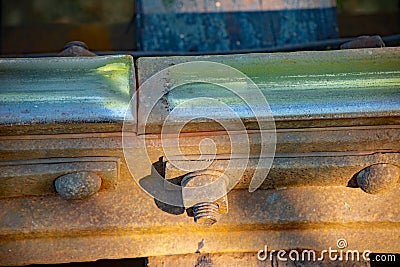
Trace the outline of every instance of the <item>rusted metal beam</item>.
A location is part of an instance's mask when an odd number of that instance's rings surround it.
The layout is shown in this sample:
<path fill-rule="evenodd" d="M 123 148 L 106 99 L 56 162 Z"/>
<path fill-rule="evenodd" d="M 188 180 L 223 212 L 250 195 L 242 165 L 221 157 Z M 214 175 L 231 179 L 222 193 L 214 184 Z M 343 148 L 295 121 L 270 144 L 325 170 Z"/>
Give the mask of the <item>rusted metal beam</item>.
<path fill-rule="evenodd" d="M 113 157 L 75 157 L 71 158 L 52 158 L 32 160 L 10 161 L 4 161 L 0 162 L 0 198 L 35 196 L 42 196 L 51 195 L 56 192 L 55 181 L 66 175 L 73 174 L 93 173 L 95 176 L 100 175 L 100 185 L 96 192 L 101 188 L 106 189 L 111 189 L 116 187 L 119 174 L 119 168 L 120 162 L 119 158 Z M 63 186 L 59 179 L 59 188 Z"/>
<path fill-rule="evenodd" d="M 8 208 L 2 210 L 1 231 L 2 235 L 1 250 L 2 265 L 37 263 L 45 262 L 49 263 L 93 260 L 103 258 L 137 257 L 194 253 L 199 250 L 203 253 L 258 251 L 266 245 L 272 249 L 308 248 L 318 251 L 335 247 L 338 238 L 346 238 L 349 249 L 370 250 L 376 253 L 383 252 L 399 252 L 399 212 L 397 203 L 400 195 L 398 188 L 387 195 L 370 195 L 357 188 L 335 187 L 305 187 L 277 190 L 261 190 L 251 193 L 245 190 L 235 190 L 229 193 L 230 210 L 211 229 L 198 226 L 184 213 L 173 209 L 161 211 L 154 201 L 130 181 L 125 181 L 119 184 L 119 191 L 99 193 L 83 201 L 71 202 L 58 197 L 5 199 L 1 200 L 1 205 Z M 197 244 L 203 240 L 204 245 L 200 250 Z M 388 205 L 388 198 L 393 204 Z"/>
<path fill-rule="evenodd" d="M 260 189 L 252 193 L 248 192 L 249 178 L 255 167 L 255 160 L 272 156 L 260 152 L 263 145 L 272 139 L 260 139 L 264 130 L 266 137 L 271 136 L 271 129 L 261 130 L 248 124 L 250 130 L 231 134 L 246 137 L 249 142 L 249 164 L 237 185 L 227 194 L 228 212 L 220 216 L 217 223 L 207 229 L 195 224 L 188 208 L 166 205 L 143 191 L 143 187 L 155 181 L 147 160 L 166 178 L 179 184 L 184 176 L 189 177 L 193 175 L 174 166 L 172 160 L 188 165 L 197 165 L 209 159 L 211 155 L 200 150 L 211 151 L 213 146 L 207 143 L 199 147 L 202 140 L 207 138 L 215 143 L 215 158 L 209 168 L 221 171 L 230 155 L 237 159 L 245 154 L 231 155 L 231 136 L 205 121 L 199 121 L 179 136 L 180 155 L 171 153 L 175 144 L 172 136 L 160 134 L 160 121 L 150 119 L 151 134 L 139 135 L 134 131 L 122 132 L 123 117 L 119 111 L 129 106 L 129 94 L 120 95 L 120 87 L 108 82 L 115 72 L 127 84 L 133 85 L 133 68 L 114 69 L 101 74 L 95 70 L 116 62 L 129 66 L 130 58 L 50 59 L 47 71 L 45 59 L 21 61 L 22 65 L 2 59 L 2 82 L 1 134 L 0 143 L 0 189 L 3 196 L 0 200 L 0 265 L 15 265 L 95 260 L 105 258 L 151 257 L 200 253 L 248 253 L 253 256 L 266 245 L 273 250 L 312 249 L 319 252 L 330 247 L 336 248 L 338 239 L 345 238 L 349 249 L 368 250 L 378 253 L 400 253 L 399 181 L 397 180 L 400 148 L 398 47 L 345 51 L 267 55 L 242 55 L 222 57 L 183 57 L 139 59 L 137 71 L 140 85 L 153 74 L 165 67 L 185 61 L 197 60 L 222 62 L 241 70 L 255 80 L 269 99 L 276 123 L 276 139 L 275 160 Z M 14 71 L 22 78 L 25 74 L 35 83 L 37 95 L 43 89 L 49 90 L 48 84 L 59 73 L 64 77 L 81 63 L 84 70 L 82 77 L 73 71 L 74 77 L 39 104 L 45 112 L 47 100 L 60 108 L 55 114 L 44 114 L 39 125 L 36 112 L 22 113 L 29 107 L 34 108 L 36 99 L 20 99 L 30 87 L 11 82 Z M 83 199 L 69 200 L 52 190 L 42 190 L 44 184 L 51 187 L 58 177 L 79 171 L 96 173 L 103 181 L 99 191 Z M 124 138 L 130 137 L 132 156 L 138 158 L 132 173 L 123 149 Z M 74 121 L 64 121 L 59 115 L 70 107 L 72 102 L 81 105 Z M 169 104 L 191 98 L 185 88 L 173 95 L 163 95 Z M 133 105 L 130 123 L 144 123 L 135 113 L 137 104 L 146 104 L 145 91 Z M 80 99 L 73 92 L 86 87 L 86 94 L 98 100 Z M 117 106 L 106 111 L 100 108 L 114 100 Z M 347 107 L 348 113 L 335 109 L 335 102 Z M 272 80 L 281 88 L 274 97 Z M 40 65 L 41 74 L 33 75 L 29 70 L 34 69 Z M 393 174 L 387 181 L 379 178 L 382 173 Z M 113 187 L 103 187 L 109 174 Z M 201 86 L 199 90 L 209 94 L 212 88 Z M 168 110 L 160 109 L 159 118 L 168 115 Z M 147 156 L 143 156 L 142 141 L 146 144 Z M 169 72 L 171 79 L 183 74 Z M 132 178 L 138 172 L 148 173 L 144 176 Z M 88 77 L 93 78 L 96 84 L 88 83 Z M 338 73 L 352 73 L 349 77 Z M 326 110 L 326 114 L 316 112 Z M 59 106 L 64 99 L 65 105 Z"/>

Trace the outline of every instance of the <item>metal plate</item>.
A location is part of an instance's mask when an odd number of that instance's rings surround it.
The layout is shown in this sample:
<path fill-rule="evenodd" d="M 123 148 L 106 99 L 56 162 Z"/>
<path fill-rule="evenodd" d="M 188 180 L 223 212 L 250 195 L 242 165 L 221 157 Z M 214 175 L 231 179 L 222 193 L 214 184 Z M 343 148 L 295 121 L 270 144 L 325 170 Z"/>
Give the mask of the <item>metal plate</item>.
<path fill-rule="evenodd" d="M 208 61 L 222 63 L 241 71 L 253 80 L 267 100 L 272 112 L 277 128 L 292 128 L 343 126 L 399 124 L 400 111 L 400 48 L 384 48 L 380 49 L 366 49 L 320 52 L 307 52 L 216 56 L 196 56 L 153 58 L 141 58 L 137 61 L 139 87 L 154 74 L 171 66 L 185 62 Z M 192 83 L 191 76 L 183 70 L 176 73 L 173 67 L 166 73 L 165 82 L 149 90 L 140 90 L 140 99 L 138 115 L 138 133 L 152 133 L 161 133 L 161 128 L 168 115 L 170 120 L 177 123 L 186 121 L 196 114 L 200 119 L 188 123 L 183 130 L 189 132 L 223 130 L 220 125 L 210 120 L 200 118 L 214 107 L 209 102 L 205 101 L 197 103 L 197 108 L 181 106 L 178 112 L 171 112 L 176 106 L 186 101 L 203 97 L 210 97 L 231 107 L 242 120 L 247 129 L 259 129 L 263 123 L 248 115 L 248 108 L 239 97 L 219 86 L 207 84 Z M 164 95 L 155 106 L 147 121 L 144 115 L 149 111 L 148 99 L 157 94 Z M 235 118 L 221 110 L 212 112 L 224 118 L 220 121 L 231 123 Z M 234 82 L 228 79 L 221 73 L 221 84 L 228 87 Z M 167 86 L 186 83 L 189 83 L 172 89 Z M 242 94 L 247 96 L 245 89 Z M 205 75 L 208 70 L 202 70 Z"/>
<path fill-rule="evenodd" d="M 51 195 L 55 193 L 54 188 L 54 181 L 56 178 L 69 173 L 87 171 L 97 173 L 102 179 L 102 189 L 115 189 L 119 175 L 119 159 L 114 157 L 77 157 L 73 158 L 52 158 L 36 160 L 29 160 L 0 162 L 0 198 L 33 196 L 44 195 Z"/>
<path fill-rule="evenodd" d="M 122 123 L 130 100 L 135 87 L 135 81 L 133 67 L 133 59 L 129 56 L 107 56 L 105 57 L 79 58 L 34 58 L 0 59 L 0 127 L 2 135 L 7 134 L 11 135 L 26 132 L 71 132 L 92 132 L 97 130 L 113 129 L 106 124 Z M 91 123 L 86 127 L 82 126 L 83 123 Z M 27 126 L 25 130 L 17 126 Z M 29 125 L 36 125 L 30 128 Z"/>

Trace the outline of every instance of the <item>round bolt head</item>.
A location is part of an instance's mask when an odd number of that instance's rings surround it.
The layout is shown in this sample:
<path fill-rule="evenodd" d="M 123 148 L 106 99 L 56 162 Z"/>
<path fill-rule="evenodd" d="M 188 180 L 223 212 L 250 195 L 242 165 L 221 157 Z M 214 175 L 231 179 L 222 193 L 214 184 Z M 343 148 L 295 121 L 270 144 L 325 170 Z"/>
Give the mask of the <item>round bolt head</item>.
<path fill-rule="evenodd" d="M 86 49 L 89 50 L 89 49 L 86 43 L 85 43 L 81 41 L 71 41 L 67 43 L 66 43 L 64 47 L 64 49 L 66 49 L 72 46 L 78 46 Z"/>
<path fill-rule="evenodd" d="M 382 193 L 394 188 L 397 184 L 399 179 L 400 173 L 400 168 L 396 166 L 389 164 L 375 164 L 377 165 L 372 165 L 364 169 L 358 173 L 357 178 L 357 183 L 360 188 L 364 191 L 371 194 L 375 194 Z"/>
<path fill-rule="evenodd" d="M 64 47 L 64 50 L 59 53 L 58 56 L 65 57 L 83 57 L 90 56 L 88 57 L 95 56 L 96 56 L 96 54 L 90 51 L 88 47 L 84 42 L 78 41 L 70 41 L 72 42 L 68 42 Z"/>
<path fill-rule="evenodd" d="M 99 191 L 101 184 L 102 180 L 97 174 L 90 172 L 77 172 L 75 173 L 71 173 L 58 177 L 55 181 L 55 188 L 57 192 L 62 198 L 67 199 L 83 199 L 92 195 Z"/>

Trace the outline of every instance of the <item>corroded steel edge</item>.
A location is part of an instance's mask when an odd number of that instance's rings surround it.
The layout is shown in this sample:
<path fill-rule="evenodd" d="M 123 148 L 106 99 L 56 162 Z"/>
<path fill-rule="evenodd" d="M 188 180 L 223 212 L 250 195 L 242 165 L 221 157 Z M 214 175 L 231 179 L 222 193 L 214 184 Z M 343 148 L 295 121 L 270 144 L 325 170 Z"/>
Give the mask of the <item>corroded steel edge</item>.
<path fill-rule="evenodd" d="M 228 194 L 230 209 L 229 213 L 223 216 L 218 224 L 209 229 L 198 228 L 183 210 L 163 206 L 142 191 L 134 181 L 126 168 L 126 163 L 122 159 L 121 176 L 115 190 L 100 192 L 83 201 L 66 201 L 56 196 L 0 199 L 0 212 L 0 265 L 18 265 L 34 263 L 54 263 L 95 260 L 105 258 L 139 257 L 191 253 L 198 251 L 200 242 L 205 242 L 201 252 L 255 252 L 267 245 L 272 249 L 306 248 L 320 250 L 335 246 L 338 238 L 346 238 L 350 249 L 369 250 L 376 252 L 387 252 L 400 253 L 399 185 L 387 194 L 370 195 L 357 188 L 334 186 L 328 182 L 325 187 L 309 186 L 281 188 L 277 190 L 259 190 L 251 194 L 245 190 L 234 190 Z M 302 157 L 302 153 L 308 157 L 322 152 L 327 153 L 337 152 L 390 155 L 400 152 L 400 135 L 398 119 L 393 121 L 394 125 L 297 129 L 277 129 L 277 152 L 295 160 Z M 83 133 L 71 134 L 2 136 L 0 140 L 0 160 L 5 161 L 61 157 L 89 157 L 106 156 L 123 158 L 121 132 L 107 133 Z M 198 154 L 198 142 L 206 136 L 219 141 L 218 153 L 227 154 L 230 148 L 227 137 L 217 131 L 198 134 L 186 133 L 181 143 L 184 152 L 190 155 Z M 155 163 L 162 155 L 159 135 L 153 135 L 149 137 L 152 145 L 148 147 L 150 160 Z M 249 138 L 252 145 L 252 153 L 257 154 L 260 145 L 257 133 L 249 131 Z"/>
<path fill-rule="evenodd" d="M 120 179 L 114 191 L 103 191 L 84 201 L 68 202 L 55 196 L 22 198 L 12 198 L 0 200 L 0 206 L 9 208 L 0 210 L 0 264 L 13 265 L 44 262 L 48 263 L 95 260 L 101 258 L 139 257 L 188 253 L 195 253 L 198 243 L 203 239 L 207 242 L 204 251 L 217 253 L 260 250 L 265 242 L 272 247 L 289 249 L 294 247 L 322 249 L 334 245 L 335 239 L 343 237 L 355 248 L 363 248 L 379 252 L 399 252 L 400 224 L 399 195 L 399 187 L 389 194 L 370 195 L 357 188 L 331 186 L 338 177 L 326 181 L 326 187 L 294 187 L 278 190 L 259 190 L 251 194 L 244 190 L 234 190 L 228 194 L 230 210 L 212 229 L 205 230 L 197 227 L 185 212 L 164 207 L 142 191 L 132 179 L 122 159 Z M 352 127 L 287 130 L 278 131 L 277 152 L 285 158 L 301 162 L 302 154 L 308 157 L 333 155 L 332 150 L 344 154 L 380 155 L 386 157 L 400 151 L 400 131 L 396 125 L 381 127 Z M 73 157 L 77 155 L 91 157 L 100 156 L 123 157 L 121 136 L 117 133 L 70 134 L 39 136 L 17 136 L 5 137 L 0 140 L 0 153 L 2 161 L 58 157 Z M 220 153 L 227 153 L 230 148 L 227 137 L 219 133 L 213 132 L 199 135 L 186 134 L 181 144 L 185 153 L 196 155 L 198 151 L 197 143 L 206 136 L 216 139 Z M 150 159 L 155 163 L 161 156 L 159 135 L 150 136 L 152 144 L 149 148 Z M 255 154 L 259 145 L 257 132 L 249 135 Z"/>

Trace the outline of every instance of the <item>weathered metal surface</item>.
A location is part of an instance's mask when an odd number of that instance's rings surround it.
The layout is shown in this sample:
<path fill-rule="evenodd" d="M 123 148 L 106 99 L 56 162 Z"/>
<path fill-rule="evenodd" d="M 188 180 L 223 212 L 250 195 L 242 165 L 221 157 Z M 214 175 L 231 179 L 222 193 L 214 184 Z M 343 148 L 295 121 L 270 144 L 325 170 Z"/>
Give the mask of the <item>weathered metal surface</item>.
<path fill-rule="evenodd" d="M 383 163 L 393 164 L 391 168 L 384 169 L 373 175 L 376 180 L 376 184 L 367 186 L 372 192 L 395 187 L 398 182 L 399 176 L 397 169 L 400 165 L 400 153 L 365 153 L 361 152 L 335 153 L 321 153 L 315 152 L 313 153 L 275 155 L 272 167 L 260 188 L 267 189 L 276 189 L 294 186 L 348 186 L 357 187 L 358 185 L 355 178 L 357 174 L 372 165 Z M 186 172 L 176 168 L 174 163 L 189 169 L 195 169 L 203 162 L 198 160 L 190 160 L 190 156 L 186 161 L 178 159 L 170 158 L 174 164 L 166 164 L 165 175 L 166 179 L 174 179 L 183 175 Z M 228 176 L 240 171 L 239 167 L 235 167 L 235 160 L 243 160 L 241 159 L 230 159 L 228 155 L 217 156 L 207 169 L 224 173 Z M 251 157 L 242 177 L 235 187 L 237 189 L 245 189 L 249 188 L 251 178 L 257 167 L 259 159 L 269 155 L 260 155 Z M 228 170 L 228 165 L 230 161 L 233 165 Z M 389 172 L 393 172 L 391 176 L 386 177 Z M 203 161 L 210 162 L 206 157 Z M 365 188 L 360 181 L 360 187 Z"/>
<path fill-rule="evenodd" d="M 308 248 L 318 251 L 336 246 L 337 238 L 346 238 L 349 249 L 370 250 L 374 252 L 390 252 L 395 253 L 400 251 L 399 206 L 393 203 L 398 203 L 400 195 L 399 187 L 387 194 L 374 195 L 368 194 L 358 189 L 342 187 L 301 187 L 278 190 L 261 190 L 251 193 L 245 190 L 235 190 L 229 193 L 230 211 L 209 229 L 193 224 L 193 219 L 184 214 L 166 210 L 162 212 L 154 201 L 129 179 L 119 182 L 118 191 L 99 193 L 83 201 L 76 202 L 60 201 L 58 197 L 4 199 L 0 200 L 1 207 L 8 207 L 1 210 L 1 228 L 0 257 L 2 265 L 48 262 L 46 263 L 93 260 L 103 258 L 121 258 L 194 253 L 198 251 L 205 253 L 240 252 L 253 252 L 263 249 L 265 244 L 272 249 Z M 204 242 L 203 246 L 199 248 L 199 242 Z"/>
<path fill-rule="evenodd" d="M 400 62 L 400 48 L 385 48 L 383 49 L 368 49 L 319 52 L 305 52 L 274 54 L 258 54 L 219 56 L 174 57 L 158 58 L 140 58 L 137 62 L 139 86 L 154 74 L 170 66 L 185 62 L 198 61 L 210 61 L 222 63 L 240 70 L 256 83 L 267 100 L 272 112 L 277 128 L 294 128 L 315 127 L 399 124 L 400 96 Z M 211 97 L 224 103 L 234 110 L 236 115 L 241 117 L 247 129 L 257 129 L 264 126 L 262 120 L 257 123 L 249 114 L 247 106 L 240 97 L 220 86 L 211 85 L 206 82 L 213 82 L 212 78 L 201 83 L 193 83 L 193 76 L 179 68 L 179 73 L 174 73 L 174 69 L 170 69 L 165 78 L 167 82 L 155 88 L 141 92 L 141 101 L 145 101 L 152 96 L 160 94 L 164 96 L 157 104 L 147 120 L 144 116 L 148 111 L 148 106 L 139 104 L 138 118 L 138 130 L 141 134 L 145 124 L 147 133 L 161 133 L 161 127 L 168 116 L 173 123 L 185 122 L 195 114 L 205 117 L 208 110 L 212 108 L 209 101 L 198 101 L 195 107 L 181 106 L 178 111 L 170 112 L 178 105 L 192 98 Z M 202 131 L 221 130 L 221 126 L 210 120 L 200 118 L 186 125 L 183 131 Z M 222 122 L 235 123 L 235 118 L 223 110 L 213 112 L 220 114 Z M 235 81 L 221 79 L 220 84 L 229 88 Z M 190 83 L 176 88 L 167 87 L 186 83 Z M 210 78 L 215 76 L 215 70 L 210 70 Z M 202 75 L 207 74 L 207 70 L 202 69 Z M 241 97 L 247 96 L 244 90 Z M 225 77 L 223 71 L 220 77 Z"/>
<path fill-rule="evenodd" d="M 300 153 L 323 152 L 337 152 L 358 151 L 372 153 L 377 152 L 398 152 L 400 148 L 400 127 L 396 125 L 380 126 L 338 127 L 305 129 L 277 129 L 277 136 L 276 155 L 289 153 L 300 157 Z M 107 132 L 102 133 L 43 135 L 2 136 L 0 140 L 0 157 L 1 161 L 58 157 L 62 155 L 66 157 L 73 157 L 77 155 L 88 156 L 96 155 L 109 156 L 114 155 L 114 151 L 120 151 L 122 147 L 121 133 L 114 133 Z M 198 145 L 204 138 L 210 138 L 217 146 L 217 154 L 229 154 L 231 144 L 228 136 L 223 132 L 203 132 L 199 133 L 185 133 L 181 134 L 180 144 L 183 155 L 198 155 L 200 151 Z M 255 154 L 259 151 L 260 141 L 258 133 L 249 131 L 248 136 L 251 147 L 250 154 Z M 157 148 L 162 146 L 160 135 L 151 135 L 146 137 L 151 147 Z M 154 154 L 150 153 L 151 160 L 155 162 L 159 160 L 161 153 Z M 165 140 L 163 149 L 168 150 L 169 142 Z"/>
<path fill-rule="evenodd" d="M 115 188 L 119 175 L 119 171 L 120 165 L 119 158 L 113 157 L 91 157 L 57 158 L 52 157 L 45 159 L 24 160 L 16 161 L 0 161 L 0 198 L 47 195 L 51 195 L 55 193 L 54 183 L 57 178 L 67 174 L 79 172 L 92 172 L 101 177 L 101 185 L 102 189 L 111 189 Z"/>
<path fill-rule="evenodd" d="M 338 37 L 338 31 L 335 6 L 336 2 L 332 0 L 298 1 L 276 0 L 252 1 L 242 0 L 236 1 L 222 0 L 218 1 L 168 0 L 145 1 L 141 0 L 137 2 L 136 18 L 138 45 L 139 50 L 148 51 L 223 51 L 265 47 L 273 47 L 329 39 Z"/>
<path fill-rule="evenodd" d="M 139 84 L 163 67 L 195 59 L 219 61 L 240 69 L 260 84 L 262 92 L 269 92 L 273 81 L 292 86 L 294 90 L 281 86 L 270 105 L 276 115 L 276 154 L 272 168 L 261 189 L 249 194 L 247 190 L 254 160 L 259 156 L 266 157 L 271 155 L 260 153 L 261 142 L 259 130 L 233 133 L 240 135 L 246 134 L 250 144 L 248 168 L 236 187 L 228 193 L 229 212 L 221 216 L 217 223 L 207 228 L 196 225 L 186 209 L 163 204 L 146 194 L 134 180 L 128 170 L 122 149 L 121 121 L 116 119 L 100 127 L 85 121 L 67 124 L 52 132 L 53 122 L 3 127 L 0 142 L 0 168 L 2 177 L 13 177 L 11 186 L 16 185 L 18 194 L 0 198 L 0 265 L 19 265 L 35 263 L 55 263 L 118 258 L 217 253 L 248 253 L 252 255 L 267 245 L 272 250 L 311 249 L 318 251 L 336 247 L 338 239 L 345 238 L 349 249 L 368 250 L 382 252 L 400 253 L 400 212 L 398 203 L 400 199 L 400 187 L 398 182 L 391 185 L 392 189 L 380 194 L 369 194 L 358 188 L 357 173 L 374 164 L 390 164 L 399 167 L 400 140 L 398 99 L 398 48 L 374 50 L 360 50 L 310 54 L 306 53 L 220 57 L 204 57 L 141 59 L 138 63 Z M 22 177 L 34 175 L 34 185 L 40 185 L 41 181 L 38 177 L 49 177 L 50 185 L 59 175 L 80 171 L 93 171 L 103 178 L 102 172 L 113 172 L 114 167 L 108 165 L 109 161 L 114 163 L 121 159 L 120 174 L 112 190 L 100 190 L 89 198 L 73 201 L 67 201 L 53 191 L 39 191 L 35 197 L 23 191 L 33 187 Z M 195 132 L 184 132 L 179 137 L 179 146 L 189 165 L 202 154 L 202 149 L 211 150 L 208 144 L 200 149 L 199 145 L 206 137 L 215 143 L 216 158 L 212 165 L 217 170 L 223 168 L 231 150 L 230 135 L 201 122 Z M 172 168 L 162 160 L 175 143 L 165 135 L 162 143 L 161 134 L 138 135 L 130 131 L 133 152 L 142 148 L 139 144 L 145 139 L 149 159 L 169 179 L 188 174 Z M 351 74 L 348 80 L 339 75 L 344 87 L 334 88 L 321 86 L 342 71 Z M 149 175 L 141 178 L 141 182 L 151 181 L 152 175 L 145 158 L 140 158 L 135 168 L 149 170 Z M 329 111 L 321 116 L 304 109 L 310 103 L 317 104 Z M 356 109 L 358 113 L 349 114 L 333 108 L 336 100 L 349 110 Z M 189 95 L 179 94 L 167 100 L 178 100 Z M 52 175 L 58 166 L 63 166 L 62 173 Z M 301 105 L 292 107 L 298 100 L 304 100 Z M 354 73 L 362 73 L 354 82 Z M 316 82 L 308 88 L 307 80 Z M 38 165 L 41 172 L 32 172 Z M 280 116 L 280 109 L 288 114 Z M 5 175 L 5 167 L 12 175 Z M 344 89 L 349 84 L 354 90 Z M 338 57 L 347 57 L 348 62 Z M 115 160 L 101 160 L 110 157 Z M 333 95 L 343 94 L 342 98 Z"/>
<path fill-rule="evenodd" d="M 0 133 L 9 135 L 18 134 L 18 125 L 35 125 L 41 134 L 45 132 L 51 133 L 62 132 L 75 132 L 83 126 L 75 126 L 72 124 L 85 123 L 99 123 L 100 131 L 105 128 L 103 124 L 122 122 L 131 97 L 132 91 L 135 87 L 134 73 L 131 56 L 106 56 L 104 57 L 82 58 L 36 58 L 14 59 L 0 59 Z M 96 124 L 92 124 L 92 129 L 87 131 L 96 131 Z M 54 125 L 64 130 L 53 130 Z M 32 133 L 26 129 L 24 133 Z"/>

